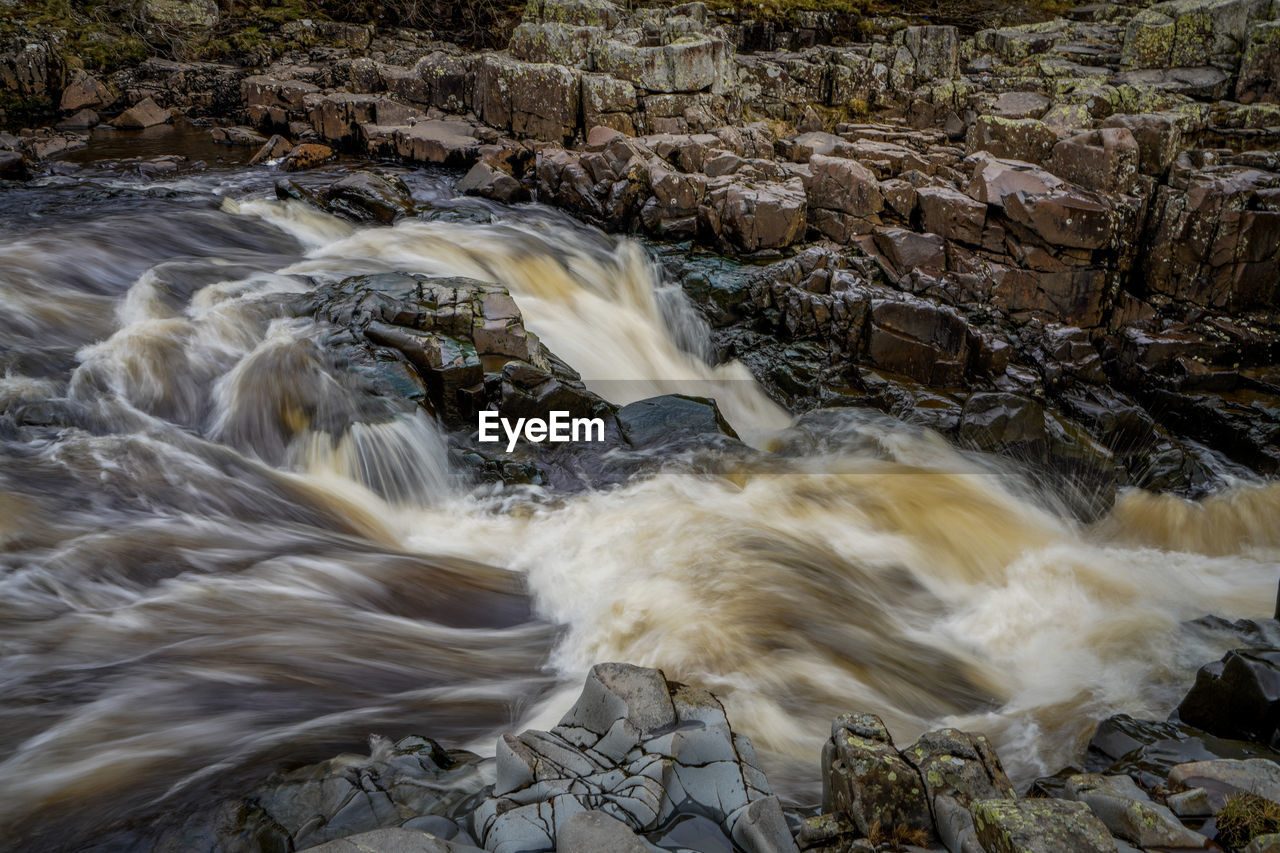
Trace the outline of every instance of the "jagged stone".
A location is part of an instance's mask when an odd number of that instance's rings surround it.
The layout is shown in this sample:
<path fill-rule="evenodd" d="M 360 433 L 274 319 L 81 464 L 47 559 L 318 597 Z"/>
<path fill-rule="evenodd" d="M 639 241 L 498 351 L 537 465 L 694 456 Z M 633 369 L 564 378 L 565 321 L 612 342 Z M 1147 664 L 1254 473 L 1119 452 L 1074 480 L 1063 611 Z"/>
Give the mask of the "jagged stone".
<path fill-rule="evenodd" d="M 1059 142 L 1054 147 L 1048 168 L 1059 176 L 1088 189 L 1108 192 L 1129 193 L 1138 174 L 1139 147 L 1131 132 L 1124 127 L 1110 127 L 1075 135 Z"/>
<path fill-rule="evenodd" d="M 847 817 L 863 836 L 869 835 L 873 827 L 892 828 L 899 825 L 932 833 L 933 823 L 923 784 L 918 773 L 896 750 L 887 729 L 877 716 L 866 714 L 846 714 L 833 720 L 832 734 L 823 751 L 823 811 Z"/>
<path fill-rule="evenodd" d="M 803 182 L 799 177 L 783 182 L 744 182 L 734 175 L 709 181 L 706 202 L 699 207 L 699 217 L 718 241 L 727 247 L 747 252 L 789 246 L 804 234 L 807 200 Z"/>
<path fill-rule="evenodd" d="M 122 129 L 143 129 L 171 121 L 171 111 L 159 107 L 149 96 L 110 122 L 112 126 Z"/>
<path fill-rule="evenodd" d="M 916 193 L 925 230 L 947 239 L 975 246 L 982 245 L 988 205 L 949 187 L 922 187 Z"/>
<path fill-rule="evenodd" d="M 1179 705 L 1176 712 L 1180 720 L 1215 735 L 1259 742 L 1275 746 L 1280 745 L 1280 651 L 1268 649 L 1228 651 L 1221 660 L 1202 667 L 1197 674 L 1195 684 Z"/>
<path fill-rule="evenodd" d="M 748 741 L 730 730 L 721 705 L 708 692 L 667 682 L 662 672 L 621 664 L 601 664 L 593 668 L 579 701 L 552 732 L 526 732 L 517 737 L 505 736 L 498 745 L 497 780 L 492 797 L 481 804 L 473 819 L 487 849 L 496 853 L 553 850 L 575 816 L 598 809 L 638 832 L 651 832 L 683 813 L 698 814 L 718 825 L 719 831 L 753 853 L 796 850 L 776 799 L 771 796 Z"/>

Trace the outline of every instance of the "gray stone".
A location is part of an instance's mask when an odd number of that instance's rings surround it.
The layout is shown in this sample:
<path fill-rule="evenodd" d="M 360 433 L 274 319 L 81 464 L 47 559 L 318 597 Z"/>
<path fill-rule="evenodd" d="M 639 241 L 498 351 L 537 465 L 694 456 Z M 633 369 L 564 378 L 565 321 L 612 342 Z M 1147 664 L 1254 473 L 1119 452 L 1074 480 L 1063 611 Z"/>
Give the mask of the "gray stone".
<path fill-rule="evenodd" d="M 831 740 L 824 746 L 822 767 L 824 795 L 823 810 L 846 818 L 866 837 L 874 827 L 891 828 L 900 825 L 932 833 L 933 823 L 920 774 L 895 750 L 891 737 L 879 718 L 872 715 L 847 715 L 836 719 Z"/>
<path fill-rule="evenodd" d="M 1280 764 L 1266 759 L 1256 758 L 1244 760 L 1222 759 L 1192 762 L 1175 766 L 1168 777 L 1171 786 L 1205 788 L 1215 809 L 1220 809 L 1230 796 L 1240 793 L 1252 793 L 1280 804 Z"/>
<path fill-rule="evenodd" d="M 556 853 L 599 853 L 609 851 L 619 853 L 660 853 L 661 849 L 640 837 L 625 823 L 601 811 L 589 811 L 576 814 L 563 824 L 557 839 Z"/>
<path fill-rule="evenodd" d="M 974 802 L 970 807 L 978 837 L 986 853 L 1116 853 L 1117 847 L 1104 824 L 1082 803 L 1050 799 L 1033 799 L 1021 800 L 1005 799 Z"/>
<path fill-rule="evenodd" d="M 1180 818 L 1198 818 L 1209 817 L 1213 815 L 1213 807 L 1207 791 L 1202 788 L 1194 788 L 1170 794 L 1166 798 L 1166 802 L 1171 811 Z"/>
<path fill-rule="evenodd" d="M 1168 807 L 1155 803 L 1129 776 L 1104 776 L 1096 774 L 1077 774 L 1068 779 L 1066 790 L 1067 797 L 1086 804 L 1114 835 L 1141 847 L 1204 848 L 1209 841 L 1206 837 L 1185 827 Z"/>
<path fill-rule="evenodd" d="M 469 845 L 452 843 L 418 830 L 397 827 L 380 829 L 353 835 L 305 849 L 306 853 L 484 853 L 479 848 Z M 622 848 L 616 848 L 622 853 L 628 853 Z"/>

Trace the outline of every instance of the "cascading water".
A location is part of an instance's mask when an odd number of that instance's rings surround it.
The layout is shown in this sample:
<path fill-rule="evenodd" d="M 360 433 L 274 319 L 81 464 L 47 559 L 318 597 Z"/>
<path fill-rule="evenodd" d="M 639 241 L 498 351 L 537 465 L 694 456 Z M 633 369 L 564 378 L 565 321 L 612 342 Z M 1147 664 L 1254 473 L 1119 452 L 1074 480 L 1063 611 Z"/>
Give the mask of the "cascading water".
<path fill-rule="evenodd" d="M 266 179 L 251 172 L 208 172 L 162 189 L 91 171 L 47 186 L 43 210 L 18 197 L 2 210 L 11 234 L 0 246 L 0 546 L 0 834 L 21 849 L 130 849 L 163 816 L 186 815 L 275 771 L 360 745 L 368 734 L 425 734 L 447 743 L 490 749 L 497 732 L 559 717 L 590 664 L 611 659 L 655 666 L 716 691 L 765 756 L 775 788 L 799 803 L 813 800 L 819 745 L 834 714 L 851 709 L 879 712 L 902 739 L 940 721 L 989 732 L 1020 783 L 1074 759 L 1097 718 L 1115 712 L 1166 713 L 1195 666 L 1219 654 L 1230 639 L 1182 625 L 1202 613 L 1258 617 L 1269 609 L 1279 548 L 1280 486 L 1246 483 L 1199 503 L 1135 492 L 1123 495 L 1109 517 L 1083 527 L 1004 465 L 959 454 L 938 437 L 873 415 L 846 414 L 825 442 L 773 441 L 790 421 L 737 364 L 707 366 L 705 333 L 678 292 L 661 280 L 637 243 L 606 237 L 545 209 L 472 204 L 490 223 L 409 220 L 392 227 L 356 227 L 299 205 L 266 200 Z M 495 280 L 511 289 L 530 329 L 602 395 L 619 403 L 673 391 L 714 396 L 744 437 L 785 451 L 711 476 L 674 468 L 614 490 L 545 499 L 534 491 L 469 490 L 449 473 L 446 438 L 426 415 L 370 409 L 326 356 L 319 325 L 289 307 L 317 282 L 394 270 Z M 456 203 L 442 178 L 418 175 L 416 190 L 445 208 Z"/>

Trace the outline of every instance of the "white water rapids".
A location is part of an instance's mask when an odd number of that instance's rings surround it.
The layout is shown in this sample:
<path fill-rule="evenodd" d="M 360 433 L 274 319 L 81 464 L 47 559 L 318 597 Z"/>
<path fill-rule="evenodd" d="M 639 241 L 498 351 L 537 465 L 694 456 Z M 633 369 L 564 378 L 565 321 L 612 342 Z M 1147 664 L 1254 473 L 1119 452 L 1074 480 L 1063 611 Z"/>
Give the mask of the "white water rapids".
<path fill-rule="evenodd" d="M 0 244 L 1 410 L 25 425 L 0 436 L 0 832 L 39 849 L 77 849 L 105 826 L 207 795 L 241 791 L 279 766 L 322 758 L 375 733 L 419 733 L 483 751 L 503 729 L 552 724 L 570 704 L 591 664 L 609 659 L 662 667 L 669 677 L 710 687 L 763 754 L 775 788 L 800 803 L 814 799 L 820 745 L 835 714 L 856 709 L 882 714 L 900 743 L 940 723 L 988 732 L 1020 784 L 1076 760 L 1098 720 L 1115 712 L 1162 717 L 1177 701 L 1196 667 L 1218 656 L 1232 641 L 1182 624 L 1209 612 L 1229 618 L 1270 616 L 1280 555 L 1280 485 L 1245 483 L 1201 502 L 1126 492 L 1106 518 L 1085 527 L 997 466 L 959 453 L 938 436 L 876 418 L 850 422 L 845 449 L 737 466 L 723 477 L 672 469 L 620 488 L 546 500 L 531 490 L 468 489 L 447 466 L 445 437 L 425 415 L 366 423 L 319 342 L 324 330 L 279 310 L 285 295 L 350 275 L 391 270 L 475 277 L 509 286 L 531 331 L 614 403 L 677 391 L 714 396 L 738 432 L 763 448 L 791 421 L 736 364 L 708 367 L 706 332 L 676 286 L 662 280 L 637 243 L 607 237 L 546 213 L 489 208 L 496 222 L 407 220 L 391 227 L 357 227 L 229 180 L 190 190 L 199 202 L 99 203 L 93 217 L 29 222 Z M 243 197 L 209 204 L 211 189 Z"/>

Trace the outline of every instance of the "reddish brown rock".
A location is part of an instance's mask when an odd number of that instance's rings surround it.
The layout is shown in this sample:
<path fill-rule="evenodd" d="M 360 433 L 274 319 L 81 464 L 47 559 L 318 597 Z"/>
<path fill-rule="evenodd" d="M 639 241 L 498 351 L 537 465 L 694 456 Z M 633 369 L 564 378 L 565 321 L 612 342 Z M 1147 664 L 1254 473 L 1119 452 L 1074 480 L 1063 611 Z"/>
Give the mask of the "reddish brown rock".
<path fill-rule="evenodd" d="M 319 166 L 335 157 L 335 152 L 327 145 L 309 143 L 296 146 L 285 157 L 281 165 L 284 170 L 290 172 L 306 170 Z"/>
<path fill-rule="evenodd" d="M 1133 134 L 1125 127 L 1108 127 L 1079 134 L 1058 142 L 1054 147 L 1048 168 L 1062 178 L 1092 190 L 1125 193 L 1130 192 L 1138 175 L 1139 149 Z"/>
<path fill-rule="evenodd" d="M 170 111 L 159 107 L 149 96 L 123 113 L 109 124 L 120 129 L 142 129 L 166 123 L 172 119 Z"/>
<path fill-rule="evenodd" d="M 953 189 L 946 187 L 925 187 L 918 190 L 917 197 L 925 230 L 939 235 L 944 238 L 975 246 L 981 245 L 986 219 L 987 205 Z"/>

